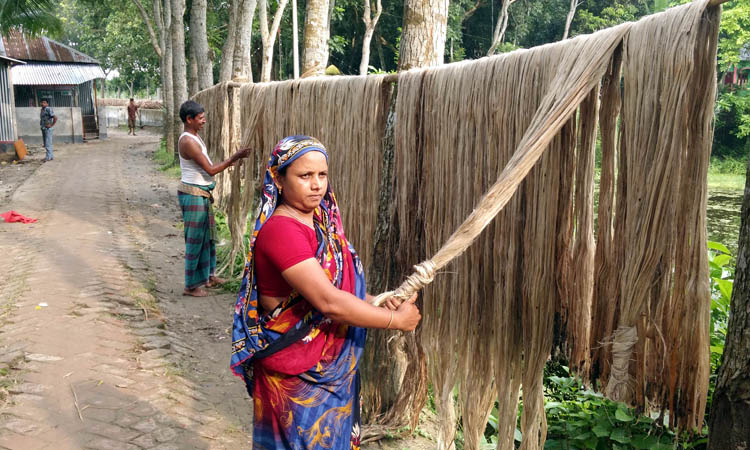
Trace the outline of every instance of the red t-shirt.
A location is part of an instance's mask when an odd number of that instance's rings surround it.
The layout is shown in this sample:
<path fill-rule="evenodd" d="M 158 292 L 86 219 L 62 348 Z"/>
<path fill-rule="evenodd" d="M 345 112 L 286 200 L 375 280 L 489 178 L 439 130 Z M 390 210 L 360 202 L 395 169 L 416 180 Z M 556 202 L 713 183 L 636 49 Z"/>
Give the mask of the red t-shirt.
<path fill-rule="evenodd" d="M 284 298 L 290 294 L 292 289 L 281 274 L 285 270 L 304 260 L 315 257 L 317 246 L 317 238 L 314 230 L 293 218 L 279 215 L 272 215 L 262 227 L 256 239 L 255 248 L 255 267 L 258 290 L 261 295 Z"/>

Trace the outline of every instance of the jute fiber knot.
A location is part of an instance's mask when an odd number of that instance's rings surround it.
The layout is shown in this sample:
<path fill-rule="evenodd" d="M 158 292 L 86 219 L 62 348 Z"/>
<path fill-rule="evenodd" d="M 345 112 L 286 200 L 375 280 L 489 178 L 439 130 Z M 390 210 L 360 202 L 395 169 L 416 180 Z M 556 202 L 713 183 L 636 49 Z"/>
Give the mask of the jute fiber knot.
<path fill-rule="evenodd" d="M 625 327 L 621 326 L 615 332 L 611 341 L 612 347 L 612 359 L 611 374 L 606 386 L 605 392 L 608 397 L 616 401 L 627 402 L 632 401 L 634 393 L 634 381 L 629 372 L 630 359 L 632 354 L 633 348 L 638 340 L 637 331 L 635 327 Z"/>
<path fill-rule="evenodd" d="M 413 267 L 414 271 L 396 290 L 384 292 L 376 297 L 373 304 L 378 307 L 389 298 L 394 297 L 402 302 L 408 300 L 414 293 L 418 292 L 433 281 L 436 271 L 436 264 L 430 259 L 418 264 Z"/>

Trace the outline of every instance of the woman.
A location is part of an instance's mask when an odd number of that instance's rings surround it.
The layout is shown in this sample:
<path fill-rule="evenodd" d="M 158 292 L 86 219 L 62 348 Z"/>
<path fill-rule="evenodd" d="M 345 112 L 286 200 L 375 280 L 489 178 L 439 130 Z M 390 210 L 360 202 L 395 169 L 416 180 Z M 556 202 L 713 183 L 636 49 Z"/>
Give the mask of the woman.
<path fill-rule="evenodd" d="M 244 377 L 249 393 L 254 400 L 254 449 L 359 449 L 359 388 L 358 363 L 365 341 L 365 328 L 414 330 L 421 317 L 412 300 L 399 305 L 393 299 L 386 301 L 387 309 L 370 305 L 372 297 L 366 294 L 362 264 L 350 243 L 346 240 L 336 199 L 328 182 L 328 155 L 321 142 L 307 136 L 292 136 L 281 140 L 273 150 L 265 176 L 260 208 L 234 316 L 232 368 L 235 374 Z"/>

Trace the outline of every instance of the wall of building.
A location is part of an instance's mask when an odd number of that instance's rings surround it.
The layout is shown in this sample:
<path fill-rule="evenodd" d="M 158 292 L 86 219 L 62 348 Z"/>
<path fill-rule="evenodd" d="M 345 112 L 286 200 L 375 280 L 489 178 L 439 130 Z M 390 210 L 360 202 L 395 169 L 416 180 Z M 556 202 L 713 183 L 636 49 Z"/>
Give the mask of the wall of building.
<path fill-rule="evenodd" d="M 115 128 L 119 126 L 127 126 L 127 108 L 123 106 L 101 106 L 100 104 L 99 108 L 104 114 L 106 118 L 106 126 Z M 149 126 L 160 127 L 164 125 L 164 112 L 160 109 L 139 109 L 136 121 L 136 126 Z"/>
<path fill-rule="evenodd" d="M 80 108 L 76 107 L 59 107 L 53 109 L 58 118 L 57 122 L 53 129 L 53 144 L 62 143 L 83 142 L 83 127 Z M 23 139 L 27 145 L 39 146 L 43 144 L 39 122 L 40 108 L 16 107 L 16 122 L 19 137 Z"/>
<path fill-rule="evenodd" d="M 11 82 L 9 68 L 5 60 L 0 59 L 0 142 L 11 142 L 16 140 L 16 132 L 13 120 L 14 116 L 14 109 L 13 90 Z"/>
<path fill-rule="evenodd" d="M 106 112 L 104 107 L 100 106 L 97 110 L 98 115 L 99 133 L 99 139 L 106 139 L 108 136 L 108 132 L 107 130 L 108 126 Z"/>

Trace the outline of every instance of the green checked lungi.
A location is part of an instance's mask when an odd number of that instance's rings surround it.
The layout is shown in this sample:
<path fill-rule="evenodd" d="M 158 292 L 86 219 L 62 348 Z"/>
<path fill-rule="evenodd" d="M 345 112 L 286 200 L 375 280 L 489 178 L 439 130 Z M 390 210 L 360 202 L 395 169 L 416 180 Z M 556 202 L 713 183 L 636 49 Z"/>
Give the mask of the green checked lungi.
<path fill-rule="evenodd" d="M 208 186 L 202 186 L 183 183 L 178 190 L 178 197 L 182 212 L 184 224 L 184 232 L 186 248 L 185 259 L 185 285 L 187 289 L 193 289 L 201 286 L 208 282 L 210 276 L 215 274 L 216 262 L 215 237 L 215 220 L 212 208 L 212 198 L 209 192 L 214 188 L 215 182 Z M 199 189 L 209 194 L 193 195 L 182 191 L 200 192 L 194 189 Z"/>

